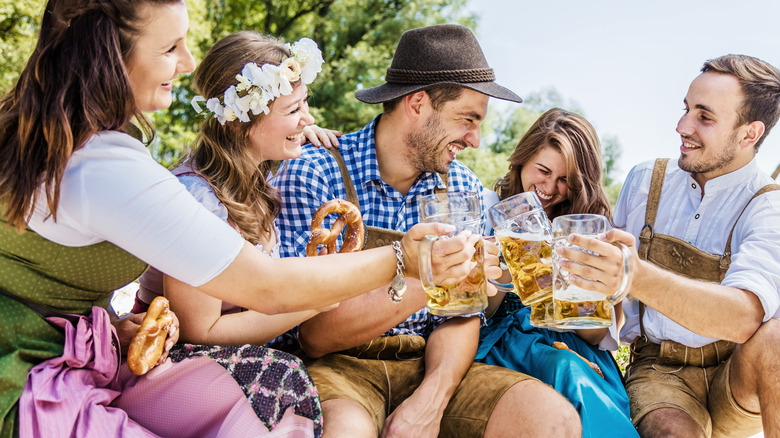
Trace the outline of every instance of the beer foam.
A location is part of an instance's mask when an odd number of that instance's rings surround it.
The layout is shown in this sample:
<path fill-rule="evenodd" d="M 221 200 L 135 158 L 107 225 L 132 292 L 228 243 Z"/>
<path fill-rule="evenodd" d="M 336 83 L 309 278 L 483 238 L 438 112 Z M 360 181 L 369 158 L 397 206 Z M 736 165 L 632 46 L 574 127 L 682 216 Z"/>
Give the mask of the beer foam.
<path fill-rule="evenodd" d="M 518 232 L 509 230 L 496 230 L 495 234 L 497 238 L 504 237 L 519 239 L 527 241 L 545 241 L 551 243 L 549 238 L 543 234 L 538 234 L 522 232 Z"/>

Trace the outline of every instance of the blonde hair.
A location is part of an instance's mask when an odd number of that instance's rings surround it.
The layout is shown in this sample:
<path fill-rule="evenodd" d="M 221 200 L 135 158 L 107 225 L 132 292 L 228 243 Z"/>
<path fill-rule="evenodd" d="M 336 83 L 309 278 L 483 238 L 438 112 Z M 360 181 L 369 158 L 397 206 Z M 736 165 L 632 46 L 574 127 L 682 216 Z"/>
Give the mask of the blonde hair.
<path fill-rule="evenodd" d="M 565 214 L 578 213 L 586 213 L 601 214 L 611 218 L 610 205 L 601 183 L 602 175 L 602 162 L 599 139 L 592 125 L 583 116 L 558 108 L 552 108 L 538 118 L 521 139 L 509 159 L 509 172 L 503 177 L 498 179 L 494 186 L 501 200 L 525 191 L 521 178 L 521 170 L 530 159 L 544 147 L 552 147 L 561 153 L 566 161 L 567 173 L 568 198 L 555 206 L 550 218 Z"/>
<path fill-rule="evenodd" d="M 190 159 L 195 169 L 206 178 L 218 198 L 227 209 L 229 222 L 238 229 L 246 240 L 254 244 L 267 240 L 273 235 L 273 222 L 280 210 L 280 199 L 278 191 L 265 180 L 272 167 L 272 161 L 263 161 L 258 165 L 249 150 L 251 128 L 262 120 L 263 113 L 256 116 L 250 115 L 251 123 L 228 123 L 222 125 L 212 118 L 203 123 Z M 254 62 L 259 66 L 266 64 L 278 65 L 291 54 L 282 41 L 272 37 L 249 31 L 242 31 L 223 38 L 211 48 L 195 72 L 194 80 L 197 91 L 206 98 L 221 96 L 228 87 L 237 83 L 236 76 L 247 62 Z"/>

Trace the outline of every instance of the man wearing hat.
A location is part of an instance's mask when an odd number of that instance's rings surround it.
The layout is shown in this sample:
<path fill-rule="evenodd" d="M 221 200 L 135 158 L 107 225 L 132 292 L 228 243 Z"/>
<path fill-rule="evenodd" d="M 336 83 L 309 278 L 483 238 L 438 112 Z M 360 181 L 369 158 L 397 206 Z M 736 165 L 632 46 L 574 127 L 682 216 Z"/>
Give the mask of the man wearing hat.
<path fill-rule="evenodd" d="M 444 318 L 431 315 L 426 307 L 426 296 L 418 281 L 410 279 L 404 296 L 387 286 L 355 298 L 300 325 L 299 342 L 311 362 L 307 364 L 322 399 L 326 436 L 376 436 L 384 431 L 386 435 L 440 436 L 580 436 L 579 416 L 569 402 L 551 388 L 523 374 L 505 368 L 473 363 L 482 316 Z M 283 256 L 303 256 L 309 238 L 311 218 L 318 207 L 333 198 L 346 199 L 359 206 L 367 228 L 366 247 L 391 244 L 419 220 L 418 198 L 441 191 L 482 192 L 478 177 L 455 158 L 464 149 L 480 147 L 480 124 L 486 115 L 489 96 L 521 103 L 519 96 L 494 82 L 494 76 L 471 30 L 458 25 L 439 25 L 410 30 L 402 34 L 384 85 L 356 92 L 357 99 L 369 103 L 382 103 L 384 111 L 360 131 L 341 136 L 339 150 L 305 147 L 301 158 L 291 161 L 275 182 L 283 197 L 279 221 Z"/>

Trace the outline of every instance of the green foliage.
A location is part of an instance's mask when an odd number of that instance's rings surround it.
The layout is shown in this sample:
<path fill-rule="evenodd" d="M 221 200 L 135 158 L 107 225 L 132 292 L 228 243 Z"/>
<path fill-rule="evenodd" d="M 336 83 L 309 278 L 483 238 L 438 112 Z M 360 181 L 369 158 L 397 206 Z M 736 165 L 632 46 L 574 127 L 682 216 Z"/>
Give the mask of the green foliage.
<path fill-rule="evenodd" d="M 305 36 L 314 39 L 322 51 L 325 62 L 323 70 L 310 88 L 310 106 L 312 114 L 319 125 L 348 132 L 358 129 L 366 124 L 382 109 L 378 106 L 364 104 L 353 98 L 354 91 L 363 87 L 369 87 L 382 83 L 400 35 L 407 29 L 436 23 L 457 22 L 475 29 L 475 19 L 464 12 L 465 0 L 306 0 L 281 2 L 268 0 L 189 0 L 191 36 L 196 39 L 190 42 L 196 60 L 200 59 L 215 41 L 233 32 L 248 29 L 271 34 L 291 43 Z M 189 76 L 181 79 L 174 103 L 169 110 L 155 114 L 158 137 L 151 148 L 156 157 L 164 166 L 173 163 L 190 144 L 201 120 L 192 118 L 190 101 L 194 94 Z"/>
<path fill-rule="evenodd" d="M 354 90 L 382 84 L 396 44 L 402 32 L 410 28 L 445 22 L 457 22 L 475 30 L 476 18 L 465 11 L 466 0 L 308 0 L 286 1 L 258 0 L 186 0 L 190 17 L 189 46 L 196 60 L 200 60 L 213 43 L 232 32 L 249 29 L 274 35 L 286 41 L 295 41 L 304 36 L 314 39 L 322 50 L 325 61 L 322 72 L 310 87 L 310 109 L 319 125 L 348 132 L 361 128 L 381 111 L 381 106 L 364 104 L 354 99 Z M 582 113 L 576 103 L 567 102 L 554 88 L 525 96 L 525 103 L 518 105 L 493 100 L 488 116 L 483 126 L 483 148 L 463 152 L 459 158 L 477 173 L 484 185 L 490 187 L 495 179 L 506 173 L 508 157 L 521 137 L 542 112 L 555 106 Z M 0 0 L 0 93 L 8 91 L 18 76 L 34 46 L 44 0 Z M 194 94 L 190 75 L 183 75 L 177 82 L 172 107 L 150 115 L 157 129 L 156 137 L 150 146 L 153 156 L 164 166 L 172 166 L 192 144 L 202 119 L 195 117 L 190 102 Z M 617 194 L 611 177 L 620 154 L 620 145 L 615 137 L 604 137 L 605 182 L 609 192 Z"/>
<path fill-rule="evenodd" d="M 35 42 L 37 29 L 42 9 L 42 3 L 37 1 L 0 0 L 0 61 L 0 94 L 5 94 L 12 87 L 33 50 Z"/>

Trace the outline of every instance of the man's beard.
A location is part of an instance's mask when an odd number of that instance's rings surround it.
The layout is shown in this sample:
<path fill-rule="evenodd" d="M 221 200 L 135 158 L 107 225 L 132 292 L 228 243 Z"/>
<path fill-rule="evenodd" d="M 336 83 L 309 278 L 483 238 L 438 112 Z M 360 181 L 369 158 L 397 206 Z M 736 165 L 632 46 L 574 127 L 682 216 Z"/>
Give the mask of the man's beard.
<path fill-rule="evenodd" d="M 404 136 L 404 143 L 409 152 L 408 159 L 410 165 L 416 170 L 420 172 L 426 172 L 447 173 L 449 170 L 449 163 L 446 164 L 442 163 L 442 155 L 447 143 L 445 142 L 446 134 L 442 126 L 440 117 L 437 113 L 433 113 L 427 120 L 423 127 L 414 132 L 408 133 Z"/>
<path fill-rule="evenodd" d="M 708 159 L 704 157 L 695 162 L 685 163 L 682 154 L 678 161 L 678 167 L 683 170 L 690 173 L 697 174 L 708 173 L 716 170 L 725 167 L 733 161 L 737 153 L 738 149 L 736 142 L 737 132 L 734 132 L 727 142 L 728 146 L 721 149 L 716 156 Z M 703 144 L 697 141 L 696 144 Z"/>

